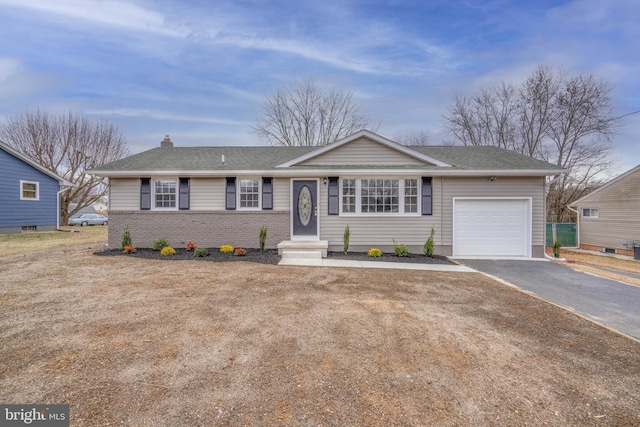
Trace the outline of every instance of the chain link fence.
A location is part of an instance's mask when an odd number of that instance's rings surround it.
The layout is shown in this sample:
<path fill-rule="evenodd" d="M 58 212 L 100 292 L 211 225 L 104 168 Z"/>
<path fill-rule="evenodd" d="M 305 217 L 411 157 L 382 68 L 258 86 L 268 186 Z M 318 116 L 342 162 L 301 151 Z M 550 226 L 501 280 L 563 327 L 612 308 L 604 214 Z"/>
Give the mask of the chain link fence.
<path fill-rule="evenodd" d="M 546 225 L 546 247 L 552 247 L 555 240 L 559 240 L 563 247 L 576 247 L 576 223 L 552 223 L 548 222 Z"/>

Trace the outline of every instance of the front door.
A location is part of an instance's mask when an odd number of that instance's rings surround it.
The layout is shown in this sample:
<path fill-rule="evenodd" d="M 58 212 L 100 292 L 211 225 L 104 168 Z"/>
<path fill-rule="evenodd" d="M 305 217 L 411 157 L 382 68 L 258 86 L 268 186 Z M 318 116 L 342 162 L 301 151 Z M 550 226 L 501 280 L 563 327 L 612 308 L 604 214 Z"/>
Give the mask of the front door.
<path fill-rule="evenodd" d="M 318 196 L 318 180 L 292 180 L 292 237 L 300 239 L 318 239 Z"/>

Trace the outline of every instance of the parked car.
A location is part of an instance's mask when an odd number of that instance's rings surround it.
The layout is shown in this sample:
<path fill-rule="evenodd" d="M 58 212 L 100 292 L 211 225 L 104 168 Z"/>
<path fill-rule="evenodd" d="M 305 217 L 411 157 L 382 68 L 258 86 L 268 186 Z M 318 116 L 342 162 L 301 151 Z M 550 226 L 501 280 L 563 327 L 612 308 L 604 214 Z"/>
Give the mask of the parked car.
<path fill-rule="evenodd" d="M 82 215 L 75 217 L 75 215 L 70 218 L 67 224 L 71 226 L 78 225 L 82 226 L 95 225 L 104 225 L 104 226 L 108 225 L 108 218 L 102 215 L 96 214 L 82 214 Z"/>

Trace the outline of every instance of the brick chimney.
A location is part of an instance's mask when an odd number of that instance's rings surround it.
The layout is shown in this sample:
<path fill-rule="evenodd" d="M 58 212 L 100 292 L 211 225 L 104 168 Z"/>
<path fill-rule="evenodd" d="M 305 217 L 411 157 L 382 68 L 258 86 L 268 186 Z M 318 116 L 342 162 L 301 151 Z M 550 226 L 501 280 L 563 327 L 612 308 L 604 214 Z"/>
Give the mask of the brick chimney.
<path fill-rule="evenodd" d="M 173 147 L 173 143 L 170 139 L 168 133 L 161 142 L 161 148 L 171 148 Z"/>

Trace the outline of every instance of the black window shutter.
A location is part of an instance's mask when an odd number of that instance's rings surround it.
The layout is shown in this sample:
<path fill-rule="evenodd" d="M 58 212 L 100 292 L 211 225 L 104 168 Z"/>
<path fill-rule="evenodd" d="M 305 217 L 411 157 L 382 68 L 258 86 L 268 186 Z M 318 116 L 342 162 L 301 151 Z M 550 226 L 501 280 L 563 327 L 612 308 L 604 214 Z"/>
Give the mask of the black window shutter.
<path fill-rule="evenodd" d="M 190 206 L 190 178 L 179 178 L 179 210 L 189 210 Z"/>
<path fill-rule="evenodd" d="M 262 210 L 273 210 L 273 178 L 269 177 L 262 177 Z"/>
<path fill-rule="evenodd" d="M 140 195 L 140 210 L 151 210 L 151 189 L 150 178 L 141 178 Z"/>
<path fill-rule="evenodd" d="M 339 177 L 329 177 L 328 180 L 329 185 L 328 186 L 328 215 L 339 215 Z"/>
<path fill-rule="evenodd" d="M 422 177 L 422 215 L 432 215 L 432 177 Z"/>
<path fill-rule="evenodd" d="M 236 177 L 226 177 L 226 187 L 225 208 L 228 210 L 236 210 Z"/>

